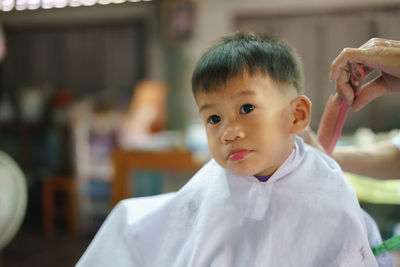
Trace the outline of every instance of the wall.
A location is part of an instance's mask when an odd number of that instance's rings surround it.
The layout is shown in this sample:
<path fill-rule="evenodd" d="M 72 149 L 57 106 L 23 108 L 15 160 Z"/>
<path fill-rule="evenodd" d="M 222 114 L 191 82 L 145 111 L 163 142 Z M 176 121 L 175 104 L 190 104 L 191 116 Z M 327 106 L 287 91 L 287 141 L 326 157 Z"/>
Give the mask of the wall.
<path fill-rule="evenodd" d="M 88 23 L 97 24 L 95 23 L 122 22 L 132 20 L 142 20 L 147 24 L 149 33 L 147 43 L 151 44 L 147 51 L 146 59 L 148 60 L 146 73 L 148 73 L 151 78 L 160 79 L 164 77 L 163 58 L 158 37 L 157 3 L 153 0 L 148 2 L 126 3 L 123 4 L 97 5 L 86 7 L 68 7 L 60 9 L 55 8 L 44 10 L 45 9 L 18 11 L 4 12 L 0 12 L 0 23 L 6 26 L 31 26 L 42 25 L 46 26 L 69 25 Z"/>

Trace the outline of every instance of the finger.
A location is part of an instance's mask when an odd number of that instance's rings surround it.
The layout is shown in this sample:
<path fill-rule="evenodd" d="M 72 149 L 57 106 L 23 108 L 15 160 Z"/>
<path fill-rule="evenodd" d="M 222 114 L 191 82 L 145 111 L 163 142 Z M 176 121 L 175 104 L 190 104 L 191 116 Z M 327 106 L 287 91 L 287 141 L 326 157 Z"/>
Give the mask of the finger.
<path fill-rule="evenodd" d="M 375 69 L 365 66 L 363 66 L 365 73 L 366 77 L 371 74 L 371 73 L 375 71 Z"/>
<path fill-rule="evenodd" d="M 389 91 L 394 92 L 400 92 L 400 79 L 399 77 L 393 76 L 389 74 L 383 72 L 381 73 L 382 77 L 386 83 L 386 87 Z"/>
<path fill-rule="evenodd" d="M 340 74 L 340 72 L 347 68 L 348 65 L 355 63 L 359 63 L 365 66 L 370 69 L 376 69 L 377 64 L 372 56 L 367 54 L 369 53 L 367 49 L 351 48 L 345 48 L 335 59 L 331 64 L 330 79 L 333 80 L 337 80 Z"/>
<path fill-rule="evenodd" d="M 349 65 L 349 60 L 351 60 L 353 54 L 357 53 L 358 49 L 354 48 L 346 48 L 342 50 L 342 51 L 334 60 L 331 65 L 330 78 L 332 80 L 337 80 L 341 74 L 344 70 L 348 69 Z"/>
<path fill-rule="evenodd" d="M 359 64 L 351 64 L 350 67 L 350 75 L 349 79 L 353 89 L 355 90 L 361 87 L 364 83 L 366 75 L 365 72 L 364 68 Z"/>
<path fill-rule="evenodd" d="M 390 46 L 396 47 L 400 48 L 400 41 L 392 40 L 388 40 L 386 41 L 390 43 L 389 47 Z"/>
<path fill-rule="evenodd" d="M 351 106 L 354 100 L 354 95 L 355 93 L 351 85 L 349 80 L 349 76 L 348 72 L 344 71 L 342 71 L 336 82 L 336 91 L 338 95 L 338 96 L 335 97 L 335 102 L 339 103 L 341 98 L 347 104 Z"/>
<path fill-rule="evenodd" d="M 375 38 L 372 38 L 365 43 L 361 46 L 360 47 L 361 49 L 377 47 L 400 47 L 400 41 L 386 39 L 380 38 Z"/>
<path fill-rule="evenodd" d="M 370 102 L 374 99 L 381 96 L 391 93 L 391 92 L 392 91 L 388 90 L 387 85 L 385 81 L 382 76 L 381 76 L 376 79 L 372 81 L 367 84 L 362 88 L 357 96 L 354 100 L 352 107 L 353 110 L 356 111 L 360 110 L 361 108 Z"/>

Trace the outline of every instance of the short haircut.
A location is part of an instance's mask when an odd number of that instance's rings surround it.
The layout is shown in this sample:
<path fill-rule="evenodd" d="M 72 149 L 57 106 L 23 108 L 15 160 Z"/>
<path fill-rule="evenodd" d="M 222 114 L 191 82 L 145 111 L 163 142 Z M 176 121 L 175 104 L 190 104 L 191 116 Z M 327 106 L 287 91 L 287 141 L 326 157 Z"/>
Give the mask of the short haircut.
<path fill-rule="evenodd" d="M 284 84 L 290 84 L 294 86 L 298 94 L 302 93 L 303 89 L 303 79 L 302 64 L 300 58 L 293 48 L 282 40 L 271 36 L 247 32 L 237 32 L 232 35 L 226 37 L 206 51 L 198 61 L 192 76 L 192 90 L 195 96 L 198 91 L 207 92 L 215 90 L 217 87 L 226 83 L 228 79 L 247 72 L 252 76 L 258 74 L 267 74 L 275 81 Z"/>

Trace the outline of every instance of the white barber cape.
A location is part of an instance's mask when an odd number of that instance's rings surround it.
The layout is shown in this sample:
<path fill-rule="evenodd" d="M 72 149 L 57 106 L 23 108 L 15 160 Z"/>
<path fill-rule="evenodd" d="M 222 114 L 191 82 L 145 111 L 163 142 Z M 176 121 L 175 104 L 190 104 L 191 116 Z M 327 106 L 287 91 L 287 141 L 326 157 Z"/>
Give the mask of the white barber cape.
<path fill-rule="evenodd" d="M 255 267 L 261 266 L 282 267 L 290 266 L 303 267 L 345 267 L 378 266 L 370 248 L 364 219 L 355 194 L 336 162 L 326 155 L 303 143 L 300 138 L 296 138 L 294 150 L 285 162 L 270 178 L 267 182 L 260 182 L 253 176 L 244 177 L 236 175 L 220 167 L 214 160 L 209 161 L 179 192 L 163 195 L 157 198 L 137 199 L 133 206 L 131 200 L 122 201 L 111 213 L 78 263 L 78 267 L 124 266 L 129 267 Z"/>

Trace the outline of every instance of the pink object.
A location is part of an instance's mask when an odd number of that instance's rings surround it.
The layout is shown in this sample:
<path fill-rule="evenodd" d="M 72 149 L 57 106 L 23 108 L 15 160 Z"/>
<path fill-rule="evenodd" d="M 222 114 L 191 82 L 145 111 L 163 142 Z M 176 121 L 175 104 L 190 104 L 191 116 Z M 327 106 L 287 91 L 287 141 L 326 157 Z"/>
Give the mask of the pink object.
<path fill-rule="evenodd" d="M 345 120 L 348 113 L 349 107 L 342 99 L 339 104 L 335 103 L 334 97 L 332 94 L 329 98 L 322 117 L 320 125 L 318 129 L 317 136 L 319 142 L 328 154 L 332 152 L 337 142 L 341 135 Z"/>
<path fill-rule="evenodd" d="M 250 152 L 249 150 L 238 150 L 240 151 L 235 151 L 229 155 L 228 159 L 233 162 L 238 161 L 246 157 Z"/>
<path fill-rule="evenodd" d="M 344 123 L 348 113 L 349 107 L 342 99 L 339 104 L 335 103 L 333 94 L 329 98 L 323 114 L 321 120 L 318 130 L 317 134 L 317 138 L 319 142 L 328 154 L 332 152 L 339 138 L 340 138 Z M 350 82 L 356 95 L 358 94 L 358 89 L 361 87 L 365 80 L 365 72 L 360 64 L 353 64 L 349 67 L 351 67 L 350 78 Z"/>

